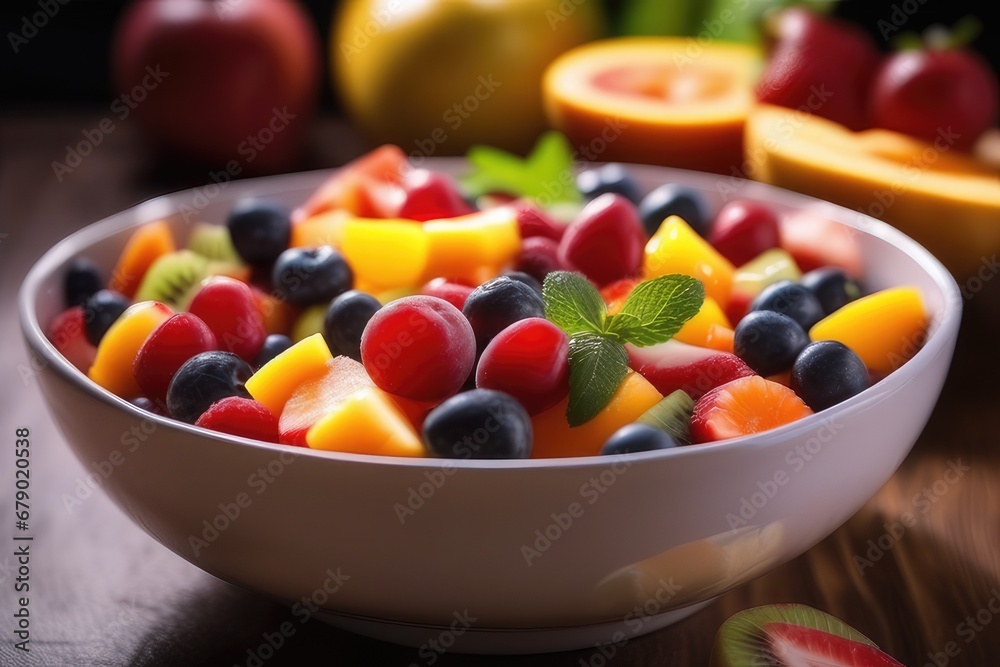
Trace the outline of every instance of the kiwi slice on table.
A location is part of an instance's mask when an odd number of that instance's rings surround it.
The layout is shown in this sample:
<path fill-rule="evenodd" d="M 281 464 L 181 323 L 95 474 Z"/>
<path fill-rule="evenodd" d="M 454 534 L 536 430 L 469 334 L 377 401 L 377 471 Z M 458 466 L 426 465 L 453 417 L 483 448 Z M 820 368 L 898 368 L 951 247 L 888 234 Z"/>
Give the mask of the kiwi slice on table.
<path fill-rule="evenodd" d="M 192 230 L 187 245 L 188 249 L 210 260 L 235 263 L 243 263 L 232 242 L 229 230 L 226 226 L 203 223 L 197 223 Z"/>
<path fill-rule="evenodd" d="M 719 629 L 713 646 L 710 663 L 711 667 L 762 667 L 767 666 L 822 665 L 846 667 L 903 667 L 901 663 L 879 650 L 871 640 L 839 619 L 809 606 L 798 604 L 778 604 L 752 608 L 738 613 L 728 619 Z"/>
<path fill-rule="evenodd" d="M 691 444 L 690 429 L 689 425 L 695 403 L 693 399 L 683 390 L 676 390 L 664 398 L 640 416 L 636 421 L 662 430 L 671 435 L 679 445 Z"/>

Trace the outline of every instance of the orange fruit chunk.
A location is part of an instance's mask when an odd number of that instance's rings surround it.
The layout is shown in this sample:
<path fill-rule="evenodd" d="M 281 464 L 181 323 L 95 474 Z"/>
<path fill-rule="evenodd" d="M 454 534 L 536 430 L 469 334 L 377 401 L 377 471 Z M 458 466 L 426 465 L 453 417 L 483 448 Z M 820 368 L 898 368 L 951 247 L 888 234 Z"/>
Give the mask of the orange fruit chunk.
<path fill-rule="evenodd" d="M 130 298 L 133 298 L 146 272 L 155 260 L 161 256 L 176 251 L 176 246 L 169 225 L 164 221 L 157 221 L 142 225 L 133 232 L 121 253 L 112 271 L 109 283 L 109 289 L 119 292 Z"/>
<path fill-rule="evenodd" d="M 396 456 L 419 457 L 424 456 L 426 451 L 422 441 L 406 416 L 396 405 L 390 396 L 376 387 L 363 387 L 346 397 L 309 429 L 306 435 L 306 442 L 310 448 L 351 453 Z"/>
<path fill-rule="evenodd" d="M 759 376 L 749 376 L 729 382 L 710 391 L 697 401 L 691 421 L 692 442 L 705 443 L 758 433 L 785 425 L 812 414 L 812 410 L 788 387 Z"/>
<path fill-rule="evenodd" d="M 322 335 L 316 333 L 296 343 L 270 360 L 250 377 L 244 385 L 253 398 L 264 405 L 275 415 L 280 415 L 286 403 L 297 388 L 304 383 L 321 377 L 328 372 L 327 363 L 332 360 L 332 355 Z"/>
<path fill-rule="evenodd" d="M 150 334 L 174 313 L 167 305 L 154 301 L 143 301 L 132 305 L 123 312 L 107 331 L 99 343 L 94 361 L 88 372 L 89 379 L 122 398 L 129 399 L 141 396 L 143 392 L 134 377 L 132 369 L 140 348 Z"/>
<path fill-rule="evenodd" d="M 532 458 L 546 458 L 588 456 L 598 455 L 605 442 L 618 428 L 635 421 L 644 413 L 664 397 L 640 374 L 630 370 L 609 403 L 596 417 L 577 427 L 570 427 L 566 415 L 568 397 L 547 410 L 532 417 L 534 440 Z"/>

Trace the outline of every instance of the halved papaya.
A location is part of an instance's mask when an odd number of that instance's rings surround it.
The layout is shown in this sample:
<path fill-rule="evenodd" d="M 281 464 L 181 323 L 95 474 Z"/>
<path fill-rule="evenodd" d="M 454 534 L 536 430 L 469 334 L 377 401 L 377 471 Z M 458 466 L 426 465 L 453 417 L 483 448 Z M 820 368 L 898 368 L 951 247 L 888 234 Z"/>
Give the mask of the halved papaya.
<path fill-rule="evenodd" d="M 754 167 L 750 176 L 758 180 L 827 200 L 889 222 L 928 248 L 957 276 L 967 276 L 979 269 L 983 257 L 990 257 L 1000 249 L 1000 173 L 996 166 L 954 149 L 945 131 L 934 144 L 883 129 L 854 132 L 832 121 L 780 107 L 761 105 L 749 116 L 746 129 L 746 162 Z"/>
<path fill-rule="evenodd" d="M 547 70 L 543 82 L 545 108 L 550 125 L 562 131 L 587 159 L 647 163 L 729 174 L 742 163 L 743 127 L 754 101 L 753 86 L 760 62 L 759 51 L 749 46 L 720 43 L 702 45 L 692 38 L 666 37 L 604 39 L 575 48 L 556 59 Z"/>

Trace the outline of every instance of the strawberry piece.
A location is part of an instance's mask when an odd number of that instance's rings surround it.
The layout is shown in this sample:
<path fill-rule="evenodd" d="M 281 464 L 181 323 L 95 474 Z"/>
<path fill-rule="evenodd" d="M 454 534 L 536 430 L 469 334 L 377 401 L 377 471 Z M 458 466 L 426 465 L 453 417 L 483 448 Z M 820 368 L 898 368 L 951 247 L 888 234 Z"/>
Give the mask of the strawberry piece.
<path fill-rule="evenodd" d="M 781 228 L 782 248 L 792 256 L 802 273 L 828 266 L 841 267 L 850 277 L 859 277 L 862 273 L 861 253 L 857 240 L 858 232 L 854 229 L 838 223 L 826 217 L 819 212 L 806 209 L 796 213 L 782 221 Z"/>
<path fill-rule="evenodd" d="M 762 432 L 785 425 L 812 414 L 812 410 L 789 388 L 758 376 L 751 376 L 737 379 L 709 391 L 696 402 L 691 422 L 692 443 L 712 442 Z"/>
<path fill-rule="evenodd" d="M 205 428 L 241 437 L 275 443 L 279 442 L 278 420 L 264 405 L 252 399 L 238 396 L 231 396 L 216 401 L 196 420 L 195 425 Z"/>
<path fill-rule="evenodd" d="M 562 238 L 559 248 L 559 259 L 566 265 L 578 270 L 600 287 L 620 279 L 633 276 L 639 268 L 646 240 L 645 233 L 635 207 L 628 199 L 616 194 L 608 193 L 598 197 L 587 204 Z"/>
<path fill-rule="evenodd" d="M 252 362 L 262 347 L 267 335 L 267 330 L 253 293 L 249 286 L 237 280 L 222 276 L 216 276 L 205 281 L 190 303 L 189 311 L 203 320 L 215 335 L 218 343 L 218 349 L 235 353 L 247 362 Z"/>
<path fill-rule="evenodd" d="M 59 353 L 64 357 L 76 368 L 86 373 L 94 361 L 98 349 L 87 340 L 84 315 L 82 306 L 75 306 L 63 311 L 54 318 L 47 332 L 47 337 Z"/>
<path fill-rule="evenodd" d="M 789 667 L 820 665 L 835 667 L 903 667 L 901 663 L 872 645 L 849 639 L 817 629 L 790 623 L 777 622 L 765 624 L 763 631 L 771 652 L 778 665 Z"/>
<path fill-rule="evenodd" d="M 362 387 L 375 386 L 362 364 L 347 357 L 340 356 L 328 361 L 326 374 L 317 379 L 303 383 L 293 392 L 282 410 L 278 422 L 280 443 L 306 447 L 306 435 L 309 429 L 335 408 L 346 398 Z"/>
<path fill-rule="evenodd" d="M 190 358 L 201 353 L 218 349 L 216 337 L 206 323 L 192 313 L 178 313 L 170 317 L 157 327 L 142 344 L 134 361 L 132 369 L 135 379 L 143 393 L 155 403 L 165 404 L 167 391 L 171 380 L 181 366 Z"/>
<path fill-rule="evenodd" d="M 383 145 L 349 163 L 332 175 L 325 183 L 321 185 L 305 204 L 293 212 L 292 219 L 296 222 L 324 212 L 338 209 L 346 210 L 362 217 L 393 217 L 394 212 L 390 210 L 394 207 L 398 210 L 399 201 L 404 193 L 401 187 L 405 173 L 409 168 L 405 153 L 399 147 L 392 145 Z"/>
<path fill-rule="evenodd" d="M 543 237 L 558 241 L 562 238 L 568 227 L 553 220 L 537 206 L 526 200 L 518 200 L 513 204 L 521 238 L 526 239 L 536 237 Z"/>
<path fill-rule="evenodd" d="M 679 388 L 696 400 L 715 388 L 737 379 L 755 375 L 754 371 L 742 360 L 734 354 L 691 345 L 675 340 L 646 347 L 638 347 L 631 344 L 626 345 L 630 361 L 630 366 L 644 377 L 665 397 Z"/>
<path fill-rule="evenodd" d="M 405 197 L 397 214 L 399 218 L 421 221 L 450 218 L 473 213 L 473 209 L 463 200 L 453 179 L 446 174 L 423 169 L 414 169 L 405 175 L 403 182 Z"/>

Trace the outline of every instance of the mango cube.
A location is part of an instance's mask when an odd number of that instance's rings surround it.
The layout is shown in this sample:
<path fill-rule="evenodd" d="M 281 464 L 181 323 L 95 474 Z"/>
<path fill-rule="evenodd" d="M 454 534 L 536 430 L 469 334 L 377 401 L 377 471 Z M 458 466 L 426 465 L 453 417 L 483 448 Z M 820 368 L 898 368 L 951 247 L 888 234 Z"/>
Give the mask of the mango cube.
<path fill-rule="evenodd" d="M 733 281 L 734 269 L 732 264 L 699 235 L 679 216 L 670 216 L 664 221 L 645 246 L 643 268 L 646 279 L 677 273 L 694 277 L 703 283 L 707 294 L 723 307 L 727 306 Z"/>
<path fill-rule="evenodd" d="M 173 310 L 164 304 L 156 301 L 143 301 L 134 304 L 125 310 L 111 326 L 101 340 L 97 348 L 95 359 L 88 372 L 90 379 L 121 398 L 129 399 L 141 396 L 142 391 L 135 379 L 132 371 L 133 363 L 147 337 L 161 324 L 174 314 Z"/>
<path fill-rule="evenodd" d="M 327 362 L 332 359 L 332 355 L 322 335 L 317 333 L 303 339 L 278 355 L 255 372 L 245 383 L 246 388 L 253 398 L 264 405 L 275 415 L 280 415 L 286 403 L 296 388 L 306 382 L 323 376 L 327 369 Z"/>
<path fill-rule="evenodd" d="M 315 424 L 306 434 L 306 443 L 310 448 L 351 453 L 411 457 L 425 456 L 425 447 L 407 417 L 386 393 L 375 387 L 366 387 L 357 391 L 342 401 L 329 413 Z"/>

